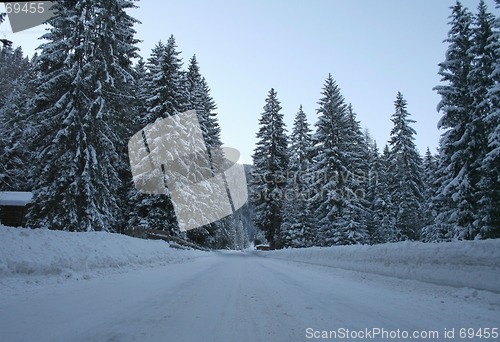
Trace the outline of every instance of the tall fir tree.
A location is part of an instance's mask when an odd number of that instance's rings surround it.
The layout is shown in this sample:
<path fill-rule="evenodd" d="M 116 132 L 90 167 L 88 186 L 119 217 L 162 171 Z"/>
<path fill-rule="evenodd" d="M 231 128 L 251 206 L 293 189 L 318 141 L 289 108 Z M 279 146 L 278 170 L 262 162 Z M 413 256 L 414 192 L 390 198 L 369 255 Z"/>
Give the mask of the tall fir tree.
<path fill-rule="evenodd" d="M 314 239 L 309 222 L 310 216 L 308 202 L 308 193 L 309 187 L 307 175 L 309 169 L 311 150 L 311 131 L 306 116 L 300 104 L 299 110 L 296 114 L 292 131 L 290 136 L 289 161 L 286 177 L 286 185 L 284 195 L 284 205 L 283 203 L 284 215 L 281 231 L 283 247 L 310 247 L 313 243 Z"/>
<path fill-rule="evenodd" d="M 4 103 L 0 108 L 0 191 L 27 191 L 31 190 L 28 173 L 33 156 L 28 143 L 28 138 L 31 132 L 31 125 L 27 117 L 29 105 L 34 95 L 33 79 L 36 79 L 36 73 L 32 71 L 32 63 L 23 57 L 21 48 L 16 49 L 11 55 L 4 53 L 10 49 L 3 48 L 0 54 L 0 74 L 5 73 L 15 77 L 10 79 L 7 77 L 0 80 L 1 88 L 8 91 L 4 92 L 0 91 L 6 97 Z M 18 72 L 7 71 L 3 70 L 7 65 Z M 13 59 L 5 64 L 8 58 Z"/>
<path fill-rule="evenodd" d="M 395 112 L 392 116 L 391 120 L 394 124 L 391 134 L 390 144 L 391 148 L 390 153 L 390 160 L 388 172 L 391 178 L 389 185 L 394 212 L 396 232 L 399 240 L 416 240 L 420 238 L 420 231 L 422 227 L 420 210 L 422 209 L 423 201 L 423 179 L 422 161 L 413 141 L 416 131 L 409 125 L 416 122 L 409 118 L 409 114 L 407 110 L 407 103 L 402 94 L 398 92 L 395 103 Z"/>
<path fill-rule="evenodd" d="M 478 232 L 477 218 L 479 193 L 477 184 L 480 178 L 477 166 L 477 159 L 482 148 L 480 140 L 476 140 L 480 120 L 474 116 L 473 104 L 474 100 L 471 90 L 470 74 L 472 65 L 472 57 L 470 51 L 473 44 L 472 35 L 472 14 L 458 2 L 453 6 L 450 24 L 451 28 L 445 41 L 449 44 L 445 61 L 439 64 L 440 68 L 439 73 L 445 83 L 434 88 L 442 98 L 436 109 L 444 113 L 438 124 L 438 128 L 445 130 L 441 137 L 439 144 L 439 160 L 440 178 L 436 181 L 441 185 L 433 201 L 433 208 L 439 208 L 434 224 L 425 230 L 438 232 L 447 231 L 447 238 L 474 239 Z"/>
<path fill-rule="evenodd" d="M 316 125 L 316 130 L 313 136 L 313 165 L 311 169 L 314 179 L 312 187 L 316 193 L 311 197 L 311 208 L 317 231 L 316 238 L 316 244 L 326 246 L 334 245 L 363 243 L 367 241 L 366 220 L 365 214 L 366 210 L 360 200 L 359 183 L 354 176 L 355 167 L 352 148 L 355 143 L 349 120 L 348 109 L 337 85 L 330 74 L 323 88 L 322 97 L 318 103 L 320 107 L 317 111 L 319 117 Z"/>
<path fill-rule="evenodd" d="M 183 81 L 184 73 L 182 70 L 182 59 L 178 57 L 181 52 L 177 51 L 177 47 L 174 36 L 170 36 L 165 45 L 161 41 L 153 48 L 151 56 L 148 60 L 147 67 L 149 71 L 149 76 L 146 83 L 146 86 L 150 95 L 146 100 L 148 111 L 146 118 L 146 122 L 148 123 L 184 112 L 187 108 L 188 104 L 188 95 L 186 87 Z"/>
<path fill-rule="evenodd" d="M 252 199 L 255 205 L 255 223 L 258 228 L 265 232 L 265 237 L 269 242 L 271 248 L 282 248 L 282 243 L 280 230 L 283 218 L 283 206 L 284 190 L 286 183 L 286 175 L 289 157 L 287 148 L 288 142 L 283 116 L 280 112 L 282 108 L 277 98 L 277 94 L 274 89 L 270 89 L 262 115 L 259 121 L 260 128 L 256 136 L 258 140 L 253 156 L 253 172 L 254 180 L 251 187 L 252 195 Z"/>
<path fill-rule="evenodd" d="M 440 203 L 433 200 L 437 196 L 440 186 L 438 180 L 442 178 L 441 170 L 438 167 L 438 161 L 439 155 L 433 155 L 428 147 L 423 160 L 424 178 L 424 201 L 423 220 L 424 226 L 422 229 L 421 240 L 425 242 L 436 242 L 445 241 L 449 231 L 444 230 L 441 226 L 436 226 L 434 222 L 440 208 L 435 206 Z"/>
<path fill-rule="evenodd" d="M 23 55 L 23 51 L 21 47 L 14 49 L 10 46 L 0 47 L 0 108 L 6 104 L 10 95 L 16 92 L 15 82 L 25 76 L 30 72 L 31 66 L 29 59 Z"/>
<path fill-rule="evenodd" d="M 437 171 L 437 163 L 436 156 L 433 155 L 428 147 L 424 156 L 423 161 L 423 175 L 424 189 L 423 194 L 424 212 L 424 227 L 430 225 L 434 222 L 435 213 L 432 209 L 432 199 L 436 194 L 437 189 L 436 185 Z"/>
<path fill-rule="evenodd" d="M 370 205 L 370 216 L 367 223 L 367 228 L 369 236 L 369 240 L 370 244 L 376 244 L 388 242 L 394 242 L 397 240 L 395 235 L 393 214 L 388 185 L 389 181 L 388 168 L 390 157 L 390 153 L 388 145 L 384 146 L 383 154 L 379 155 L 376 143 L 374 142 L 370 149 L 372 155 L 370 161 L 370 168 L 368 176 L 368 182 L 367 199 Z"/>
<path fill-rule="evenodd" d="M 196 112 L 212 169 L 211 175 L 215 176 L 216 172 L 223 160 L 223 156 L 220 149 L 222 145 L 220 137 L 220 128 L 215 111 L 217 107 L 213 99 L 210 94 L 210 90 L 206 81 L 201 75 L 200 70 L 196 56 L 192 56 L 187 71 L 184 76 L 188 99 L 187 110 L 196 110 Z M 208 247 L 216 248 L 216 230 L 223 229 L 221 225 L 227 225 L 232 218 L 228 217 L 190 231 L 188 233 L 188 237 L 195 242 Z M 231 226 L 239 232 L 239 225 L 229 224 Z"/>
<path fill-rule="evenodd" d="M 143 125 L 153 124 L 161 120 L 183 112 L 187 107 L 187 90 L 183 82 L 182 59 L 178 57 L 180 53 L 177 49 L 174 36 L 170 36 L 166 44 L 159 42 L 152 50 L 151 55 L 146 64 L 148 71 L 143 82 L 146 90 L 144 95 L 145 99 L 145 112 L 140 121 Z M 134 226 L 142 225 L 147 228 L 165 230 L 174 236 L 178 236 L 180 232 L 168 186 L 167 193 L 163 195 L 159 194 L 153 195 L 140 193 L 132 188 L 130 195 L 131 199 L 135 204 L 134 212 L 130 214 L 129 225 Z"/>
<path fill-rule="evenodd" d="M 32 174 L 34 182 L 34 202 L 28 216 L 28 226 L 75 231 L 89 231 L 96 230 L 117 231 L 118 218 L 122 216 L 117 197 L 121 184 L 120 173 L 123 163 L 119 141 L 124 145 L 127 139 L 123 116 L 132 100 L 131 90 L 134 79 L 131 70 L 131 59 L 137 57 L 133 25 L 138 22 L 125 12 L 135 6 L 130 0 L 86 0 L 82 1 L 59 1 L 53 5 L 58 13 L 47 22 L 51 25 L 48 33 L 42 37 L 50 42 L 41 45 L 41 52 L 36 62 L 36 70 L 41 76 L 35 81 L 37 92 L 30 113 L 35 126 L 35 132 L 33 148 L 37 153 Z"/>
<path fill-rule="evenodd" d="M 500 62 L 500 17 L 497 17 L 492 26 L 491 31 L 491 35 L 487 34 L 491 18 L 490 15 L 485 14 L 483 22 L 486 29 L 484 31 L 488 44 L 485 48 L 485 53 L 482 59 L 487 67 L 485 71 L 491 68 L 490 80 L 487 79 L 490 83 L 487 91 L 485 104 L 489 106 L 489 109 L 485 116 L 484 121 L 485 136 L 487 140 L 487 145 L 485 151 L 485 157 L 482 161 L 481 169 L 483 176 L 480 182 L 480 187 L 483 191 L 480 201 L 480 212 L 482 223 L 480 230 L 480 234 L 482 238 L 500 238 L 500 208 L 498 204 L 500 201 Z M 497 8 L 500 8 L 500 1 L 496 0 Z"/>
<path fill-rule="evenodd" d="M 132 126 L 133 124 L 133 131 L 134 133 L 140 129 L 148 124 L 146 121 L 146 116 L 147 110 L 146 101 L 149 97 L 149 93 L 147 85 L 148 76 L 148 70 L 146 64 L 146 62 L 141 56 L 137 63 L 134 67 L 135 87 L 135 100 L 134 111 L 136 115 L 133 119 Z"/>

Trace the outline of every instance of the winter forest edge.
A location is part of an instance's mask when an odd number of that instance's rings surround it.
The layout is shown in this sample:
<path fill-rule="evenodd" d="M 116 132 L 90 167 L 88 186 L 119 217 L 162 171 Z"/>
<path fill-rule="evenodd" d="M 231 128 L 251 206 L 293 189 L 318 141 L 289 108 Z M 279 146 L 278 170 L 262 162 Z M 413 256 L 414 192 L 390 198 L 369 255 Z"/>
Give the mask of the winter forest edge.
<path fill-rule="evenodd" d="M 260 120 L 252 166 L 245 165 L 249 192 L 249 201 L 232 215 L 208 225 L 187 232 L 180 232 L 169 195 L 143 195 L 134 188 L 127 151 L 127 139 L 148 124 L 192 109 L 196 110 L 207 149 L 218 149 L 222 144 L 215 103 L 194 55 L 185 69 L 173 36 L 157 44 L 146 61 L 139 55 L 133 27 L 138 22 L 125 11 L 136 6 L 130 1 L 59 1 L 54 4 L 60 13 L 48 21 L 52 28 L 42 37 L 46 40 L 32 58 L 24 57 L 21 47 L 14 49 L 3 39 L 0 57 L 0 191 L 32 191 L 33 199 L 27 218 L 27 227 L 73 231 L 105 231 L 121 233 L 131 225 L 163 230 L 208 248 L 245 249 L 250 242 L 267 244 L 275 248 L 387 243 L 408 240 L 431 242 L 500 238 L 500 62 L 500 18 L 495 18 L 481 0 L 474 15 L 457 2 L 451 9 L 446 56 L 439 66 L 442 83 L 433 89 L 440 95 L 438 127 L 442 132 L 437 153 L 427 150 L 422 157 L 413 142 L 417 133 L 412 126 L 411 106 L 399 91 L 395 96 L 390 139 L 381 149 L 357 120 L 354 108 L 342 95 L 333 75 L 328 75 L 320 93 L 316 122 L 310 126 L 301 107 L 297 110 L 293 127 L 288 131 L 284 123 L 277 91 L 273 88 L 268 93 Z M 84 21 L 71 19 L 85 17 Z"/>

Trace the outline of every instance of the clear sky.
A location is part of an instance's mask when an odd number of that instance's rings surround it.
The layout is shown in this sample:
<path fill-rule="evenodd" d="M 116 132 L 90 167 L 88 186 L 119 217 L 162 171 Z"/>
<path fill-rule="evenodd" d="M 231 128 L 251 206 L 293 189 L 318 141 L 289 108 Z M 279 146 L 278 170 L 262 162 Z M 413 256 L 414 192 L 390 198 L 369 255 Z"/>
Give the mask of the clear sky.
<path fill-rule="evenodd" d="M 224 143 L 241 151 L 243 163 L 251 163 L 258 123 L 269 90 L 273 88 L 277 91 L 287 126 L 290 132 L 294 117 L 301 103 L 311 125 L 316 122 L 317 102 L 326 77 L 331 73 L 347 102 L 352 104 L 363 127 L 368 128 L 381 149 L 388 140 L 392 126 L 391 117 L 397 92 L 401 91 L 408 103 L 408 109 L 416 123 L 416 144 L 422 154 L 428 146 L 434 151 L 438 144 L 440 133 L 435 126 L 441 115 L 435 111 L 440 98 L 432 88 L 440 83 L 437 64 L 444 60 L 447 45 L 443 43 L 449 29 L 448 20 L 454 0 L 421 0 L 417 1 L 387 0 L 284 0 L 220 1 L 204 0 L 160 1 L 145 0 L 137 2 L 139 8 L 128 12 L 143 23 L 136 26 L 137 38 L 142 40 L 140 54 L 145 58 L 149 57 L 151 50 L 159 40 L 165 41 L 173 34 L 186 67 L 191 55 L 196 54 L 202 74 L 207 80 L 216 103 Z M 41 42 L 37 39 L 43 32 L 43 26 L 13 34 L 5 22 L 0 27 L 0 36 L 12 40 L 16 46 L 21 45 L 30 56 Z M 479 0 L 462 0 L 463 4 L 475 14 Z M 495 6 L 493 0 L 486 0 L 489 10 L 498 16 L 500 12 Z"/>

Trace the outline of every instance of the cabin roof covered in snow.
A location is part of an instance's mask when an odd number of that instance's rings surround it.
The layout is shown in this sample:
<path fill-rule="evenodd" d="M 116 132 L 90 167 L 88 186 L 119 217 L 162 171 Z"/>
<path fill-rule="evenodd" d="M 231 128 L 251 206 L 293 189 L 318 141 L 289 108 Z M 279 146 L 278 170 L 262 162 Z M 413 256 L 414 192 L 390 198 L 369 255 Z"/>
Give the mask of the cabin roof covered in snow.
<path fill-rule="evenodd" d="M 0 206 L 25 206 L 32 201 L 32 193 L 30 192 L 8 192 L 10 191 L 4 192 L 0 191 Z"/>

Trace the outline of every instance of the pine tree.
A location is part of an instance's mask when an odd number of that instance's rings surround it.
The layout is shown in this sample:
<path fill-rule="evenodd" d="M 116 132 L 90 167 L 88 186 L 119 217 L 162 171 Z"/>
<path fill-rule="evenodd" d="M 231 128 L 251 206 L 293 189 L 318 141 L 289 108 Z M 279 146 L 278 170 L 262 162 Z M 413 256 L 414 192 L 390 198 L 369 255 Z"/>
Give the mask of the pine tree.
<path fill-rule="evenodd" d="M 197 59 L 193 56 L 189 64 L 187 72 L 185 74 L 185 80 L 188 99 L 187 110 L 196 110 L 196 112 L 212 169 L 211 175 L 215 176 L 216 170 L 221 168 L 223 161 L 223 156 L 220 149 L 222 145 L 220 137 L 220 127 L 218 123 L 217 114 L 214 112 L 217 107 L 213 99 L 210 95 L 210 90 L 206 81 L 201 75 Z M 220 220 L 190 231 L 187 235 L 190 239 L 206 246 L 215 247 L 215 240 L 216 230 L 221 228 L 220 226 L 229 221 L 226 220 Z M 239 230 L 239 227 L 234 228 Z"/>
<path fill-rule="evenodd" d="M 20 78 L 25 77 L 27 73 L 29 73 L 31 66 L 29 59 L 23 55 L 22 47 L 19 47 L 14 50 L 9 45 L 0 49 L 0 108 L 7 104 L 7 99 L 17 90 L 15 84 Z"/>
<path fill-rule="evenodd" d="M 307 174 L 309 170 L 310 157 L 311 153 L 311 131 L 306 116 L 300 104 L 299 110 L 296 114 L 294 124 L 290 138 L 289 159 L 283 205 L 284 213 L 283 221 L 281 229 L 283 247 L 308 247 L 312 245 L 314 239 L 309 222 L 310 215 L 308 204 L 308 184 Z"/>
<path fill-rule="evenodd" d="M 135 85 L 135 96 L 136 102 L 134 108 L 136 115 L 133 119 L 132 126 L 133 124 L 133 131 L 134 133 L 148 124 L 150 122 L 146 122 L 146 116 L 147 110 L 146 101 L 149 97 L 149 93 L 147 85 L 148 76 L 148 72 L 145 60 L 141 57 L 137 63 L 134 67 Z"/>
<path fill-rule="evenodd" d="M 286 183 L 286 170 L 289 158 L 287 148 L 288 143 L 286 133 L 286 129 L 283 119 L 283 114 L 280 113 L 281 107 L 274 89 L 270 89 L 262 115 L 259 121 L 260 128 L 256 136 L 259 139 L 256 145 L 253 156 L 253 170 L 254 182 L 251 187 L 256 214 L 255 221 L 256 226 L 265 233 L 266 238 L 269 242 L 271 248 L 281 248 L 282 246 L 280 229 L 283 217 L 282 205 L 284 194 L 284 190 Z"/>
<path fill-rule="evenodd" d="M 433 201 L 433 208 L 440 208 L 432 228 L 426 229 L 435 231 L 435 236 L 440 235 L 443 230 L 448 231 L 447 238 L 474 239 L 478 233 L 478 203 L 480 196 L 478 185 L 480 178 L 478 163 L 481 159 L 483 145 L 480 131 L 481 120 L 474 108 L 474 98 L 471 83 L 471 73 L 473 58 L 470 52 L 473 45 L 472 16 L 457 0 L 456 5 L 452 7 L 451 28 L 445 41 L 449 44 L 445 61 L 439 64 L 440 68 L 439 73 L 446 84 L 435 87 L 442 99 L 436 108 L 444 113 L 438 124 L 438 128 L 446 130 L 441 136 L 439 161 L 440 177 L 437 181 L 440 187 Z"/>
<path fill-rule="evenodd" d="M 395 103 L 395 112 L 392 116 L 391 120 L 394 124 L 391 134 L 390 144 L 391 148 L 390 154 L 390 162 L 388 171 L 391 178 L 389 185 L 393 207 L 397 234 L 400 240 L 416 240 L 420 238 L 420 231 L 422 227 L 420 210 L 422 209 L 423 200 L 422 161 L 413 141 L 416 131 L 409 125 L 416 122 L 408 118 L 407 103 L 402 94 L 398 92 Z"/>
<path fill-rule="evenodd" d="M 160 41 L 152 50 L 151 55 L 146 64 L 148 70 L 144 81 L 145 95 L 145 114 L 140 121 L 145 125 L 154 123 L 166 118 L 183 112 L 187 106 L 187 92 L 183 82 L 182 59 L 177 56 L 181 53 L 176 50 L 175 38 L 171 36 L 168 40 L 166 45 Z M 172 236 L 178 236 L 180 232 L 172 201 L 170 195 L 171 188 L 167 187 L 167 195 L 161 195 L 142 194 L 133 189 L 131 191 L 131 199 L 136 205 L 129 221 L 130 226 L 142 226 L 153 229 L 167 230 Z"/>
<path fill-rule="evenodd" d="M 384 147 L 380 160 L 381 162 L 380 170 L 378 176 L 381 190 L 379 207 L 380 217 L 380 225 L 378 229 L 379 242 L 396 242 L 400 240 L 396 229 L 396 221 L 393 202 L 390 189 L 390 185 L 392 181 L 392 176 L 389 171 L 392 159 L 392 155 L 387 143 Z"/>
<path fill-rule="evenodd" d="M 174 36 L 170 36 L 165 46 L 161 41 L 153 48 L 151 56 L 148 60 L 147 67 L 149 71 L 149 76 L 146 83 L 146 86 L 150 95 L 147 100 L 148 112 L 146 119 L 146 123 L 152 123 L 158 120 L 184 112 L 187 108 L 188 102 L 188 96 L 187 91 L 183 82 L 182 59 L 177 56 L 182 52 L 176 50 L 177 47 Z"/>
<path fill-rule="evenodd" d="M 439 154 L 433 156 L 428 148 L 423 160 L 424 174 L 424 184 L 425 188 L 424 193 L 424 201 L 425 205 L 424 218 L 424 226 L 422 229 L 421 240 L 425 242 L 434 242 L 449 241 L 449 230 L 445 229 L 446 226 L 435 223 L 436 217 L 441 210 L 441 202 L 434 199 L 439 195 L 440 184 L 439 181 L 444 178 L 442 171 L 438 166 Z"/>
<path fill-rule="evenodd" d="M 424 215 L 423 226 L 425 227 L 434 223 L 435 214 L 432 208 L 432 200 L 436 194 L 437 189 L 436 187 L 437 167 L 437 163 L 436 158 L 431 152 L 429 148 L 427 148 L 426 153 L 423 160 L 423 179 L 424 183 L 423 200 L 423 211 Z"/>
<path fill-rule="evenodd" d="M 2 107 L 0 107 L 0 191 L 26 191 L 30 190 L 30 185 L 28 179 L 29 166 L 32 161 L 32 153 L 29 148 L 28 139 L 31 127 L 27 115 L 29 104 L 34 95 L 34 88 L 31 81 L 36 78 L 36 74 L 31 72 L 32 68 L 31 62 L 22 56 L 22 50 L 19 48 L 10 56 L 12 60 L 4 64 L 6 58 L 5 49 L 0 52 L 0 58 L 1 62 L 0 73 L 2 72 L 4 66 L 10 66 L 11 70 L 7 72 L 13 79 L 6 78 L 1 80 L 2 87 L 7 91 L 2 93 L 7 96 Z M 11 71 L 17 69 L 17 73 Z"/>
<path fill-rule="evenodd" d="M 313 136 L 313 151 L 314 157 L 311 169 L 314 176 L 312 187 L 316 193 L 311 197 L 311 206 L 312 214 L 316 219 L 315 223 L 318 231 L 316 244 L 328 246 L 336 244 L 350 244 L 363 243 L 367 240 L 365 209 L 360 199 L 358 180 L 354 177 L 356 154 L 352 152 L 356 142 L 352 136 L 358 132 L 349 131 L 352 129 L 347 107 L 338 87 L 333 78 L 329 75 L 323 88 L 323 98 L 318 102 L 320 106 L 317 112 L 319 117 L 316 125 L 316 131 Z"/>
<path fill-rule="evenodd" d="M 370 169 L 368 175 L 368 179 L 367 200 L 370 205 L 370 215 L 367 221 L 367 227 L 370 244 L 376 244 L 396 241 L 394 230 L 392 211 L 392 205 L 390 198 L 388 187 L 388 167 L 390 156 L 389 147 L 385 144 L 383 155 L 379 155 L 376 141 L 370 147 L 371 156 L 370 161 Z"/>
<path fill-rule="evenodd" d="M 498 203 L 500 203 L 500 62 L 500 16 L 491 24 L 491 15 L 485 14 L 482 16 L 478 15 L 478 21 L 483 23 L 483 43 L 485 37 L 487 40 L 487 44 L 484 49 L 485 50 L 478 66 L 484 66 L 481 70 L 485 73 L 484 78 L 488 87 L 483 107 L 490 106 L 484 118 L 484 124 L 485 136 L 487 140 L 487 145 L 485 149 L 485 156 L 482 161 L 481 170 L 483 177 L 479 185 L 482 190 L 482 196 L 480 200 L 480 215 L 482 222 L 479 235 L 483 238 L 500 238 L 500 209 Z M 500 1 L 497 0 L 497 8 L 500 8 Z M 491 32 L 487 31 L 492 24 Z M 480 21 L 481 16 L 484 19 Z M 489 75 L 486 72 L 491 71 Z"/>
<path fill-rule="evenodd" d="M 75 231 L 89 231 L 96 230 L 117 231 L 118 218 L 122 216 L 117 195 L 121 186 L 120 173 L 123 167 L 122 153 L 126 140 L 123 114 L 131 105 L 133 77 L 131 67 L 131 59 L 137 57 L 133 26 L 137 21 L 126 13 L 126 9 L 135 8 L 131 0 L 86 1 L 60 1 L 54 5 L 58 14 L 47 22 L 52 26 L 42 38 L 50 41 L 41 45 L 41 53 L 37 60 L 35 69 L 40 75 L 35 82 L 37 93 L 29 115 L 35 126 L 35 132 L 33 148 L 37 153 L 32 174 L 34 182 L 34 200 L 28 218 L 28 226 Z"/>

